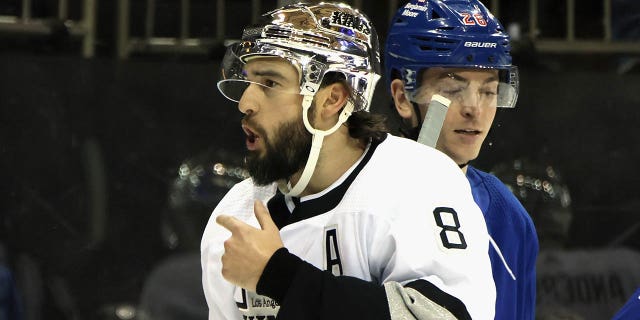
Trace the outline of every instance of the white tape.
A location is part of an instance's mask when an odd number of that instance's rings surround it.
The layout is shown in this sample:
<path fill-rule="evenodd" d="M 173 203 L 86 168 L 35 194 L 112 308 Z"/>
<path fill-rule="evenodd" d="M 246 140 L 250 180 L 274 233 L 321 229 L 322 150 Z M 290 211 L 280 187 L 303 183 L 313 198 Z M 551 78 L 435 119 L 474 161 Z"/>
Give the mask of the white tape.
<path fill-rule="evenodd" d="M 451 101 L 442 96 L 436 94 L 432 96 L 418 138 L 418 142 L 435 148 L 449 106 Z"/>

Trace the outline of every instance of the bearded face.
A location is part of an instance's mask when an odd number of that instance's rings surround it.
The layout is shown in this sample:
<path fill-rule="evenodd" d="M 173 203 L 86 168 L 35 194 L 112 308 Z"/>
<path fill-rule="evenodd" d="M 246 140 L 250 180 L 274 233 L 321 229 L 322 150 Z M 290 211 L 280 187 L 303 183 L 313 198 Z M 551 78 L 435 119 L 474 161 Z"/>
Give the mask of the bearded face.
<path fill-rule="evenodd" d="M 250 150 L 245 159 L 247 168 L 255 184 L 260 185 L 266 185 L 278 180 L 284 179 L 288 179 L 295 173 L 304 167 L 309 155 L 311 148 L 312 136 L 306 129 L 301 119 L 294 119 L 284 123 L 272 135 L 268 136 L 265 130 L 260 126 L 253 127 L 264 141 L 265 150 L 261 152 L 257 150 Z M 313 105 L 309 111 L 310 121 L 313 121 Z M 250 123 L 251 119 L 246 119 Z"/>

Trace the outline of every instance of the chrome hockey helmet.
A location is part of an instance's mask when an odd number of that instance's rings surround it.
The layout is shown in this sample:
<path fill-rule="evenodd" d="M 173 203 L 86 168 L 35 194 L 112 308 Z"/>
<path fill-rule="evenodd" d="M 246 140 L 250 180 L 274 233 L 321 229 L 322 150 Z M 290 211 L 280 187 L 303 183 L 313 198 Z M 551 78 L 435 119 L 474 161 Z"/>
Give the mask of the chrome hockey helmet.
<path fill-rule="evenodd" d="M 236 80 L 244 80 L 243 65 L 252 57 L 279 57 L 288 61 L 300 71 L 300 94 L 304 96 L 313 96 L 318 89 L 325 75 L 330 72 L 341 73 L 353 89 L 354 111 L 364 110 L 368 111 L 375 86 L 380 76 L 380 62 L 378 38 L 372 23 L 365 15 L 345 4 L 339 3 L 321 3 L 313 5 L 300 3 L 287 6 L 264 14 L 260 25 L 245 28 L 241 41 L 230 46 L 223 60 L 222 80 L 218 85 L 222 93 L 230 100 L 237 101 L 242 91 L 231 91 L 227 87 Z"/>

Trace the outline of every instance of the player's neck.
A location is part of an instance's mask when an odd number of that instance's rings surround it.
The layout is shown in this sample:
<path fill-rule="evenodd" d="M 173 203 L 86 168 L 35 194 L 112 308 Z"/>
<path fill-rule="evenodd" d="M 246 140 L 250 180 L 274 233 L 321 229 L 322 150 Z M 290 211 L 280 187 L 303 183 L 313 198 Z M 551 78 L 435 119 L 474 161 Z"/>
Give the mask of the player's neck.
<path fill-rule="evenodd" d="M 349 137 L 347 126 L 343 126 L 335 133 L 325 137 L 315 169 L 315 170 L 309 183 L 301 195 L 302 196 L 318 193 L 326 189 L 337 180 L 355 164 L 362 155 L 366 147 L 360 140 Z M 292 183 L 297 182 L 302 170 L 292 178 Z"/>

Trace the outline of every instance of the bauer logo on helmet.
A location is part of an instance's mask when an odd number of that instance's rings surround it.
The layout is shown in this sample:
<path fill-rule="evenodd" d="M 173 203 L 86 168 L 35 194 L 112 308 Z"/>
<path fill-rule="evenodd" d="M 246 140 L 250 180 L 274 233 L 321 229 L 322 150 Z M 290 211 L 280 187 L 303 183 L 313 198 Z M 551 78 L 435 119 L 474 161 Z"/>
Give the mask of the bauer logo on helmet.
<path fill-rule="evenodd" d="M 493 42 L 482 42 L 468 41 L 464 43 L 465 48 L 466 47 L 473 48 L 497 48 L 497 43 Z"/>

